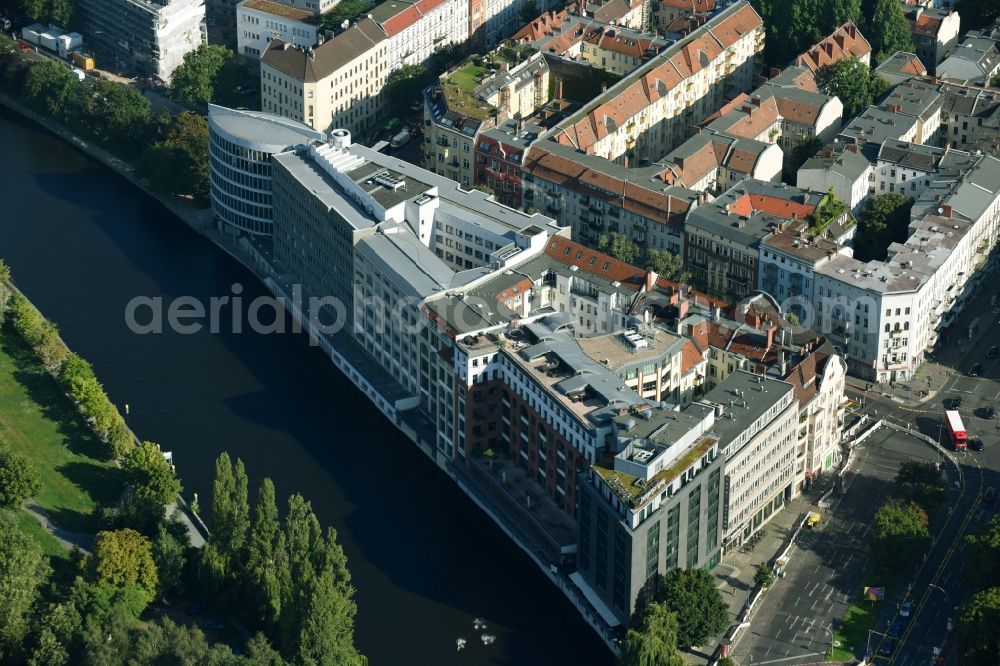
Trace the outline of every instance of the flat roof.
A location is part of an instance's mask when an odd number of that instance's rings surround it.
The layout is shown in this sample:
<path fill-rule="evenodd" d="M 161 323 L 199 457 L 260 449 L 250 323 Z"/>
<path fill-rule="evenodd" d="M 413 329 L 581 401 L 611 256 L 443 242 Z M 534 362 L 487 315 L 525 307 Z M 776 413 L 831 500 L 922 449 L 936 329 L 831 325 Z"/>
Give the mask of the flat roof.
<path fill-rule="evenodd" d="M 239 5 L 246 8 L 264 12 L 285 18 L 313 25 L 319 24 L 320 20 L 320 16 L 308 11 L 270 0 L 244 0 Z"/>
<path fill-rule="evenodd" d="M 293 147 L 306 144 L 316 140 L 325 140 L 325 135 L 304 124 L 291 119 L 271 114 L 255 111 L 230 109 L 219 105 L 208 104 L 209 122 L 229 138 L 243 143 L 245 147 L 251 145 L 266 152 L 276 153 L 286 151 Z"/>
<path fill-rule="evenodd" d="M 721 447 L 726 447 L 795 388 L 792 384 L 772 377 L 758 375 L 741 369 L 731 374 L 703 397 L 701 402 L 723 405 L 723 415 L 715 420 L 712 431 L 718 434 Z"/>

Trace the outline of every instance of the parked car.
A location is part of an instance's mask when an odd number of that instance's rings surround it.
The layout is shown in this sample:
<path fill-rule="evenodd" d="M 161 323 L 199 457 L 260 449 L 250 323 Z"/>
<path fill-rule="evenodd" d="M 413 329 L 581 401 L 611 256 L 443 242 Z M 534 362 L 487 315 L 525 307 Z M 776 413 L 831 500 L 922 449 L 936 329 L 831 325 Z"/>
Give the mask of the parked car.
<path fill-rule="evenodd" d="M 968 375 L 974 377 L 978 377 L 981 373 L 982 367 L 981 363 L 976 363 L 969 370 Z"/>
<path fill-rule="evenodd" d="M 959 408 L 962 403 L 962 397 L 953 397 L 944 401 L 944 405 L 945 409 L 951 410 L 955 410 Z"/>
<path fill-rule="evenodd" d="M 986 354 L 986 358 L 993 359 L 1000 355 L 1000 347 L 994 345 L 989 348 Z"/>
<path fill-rule="evenodd" d="M 902 632 L 906 625 L 906 621 L 902 618 L 897 618 L 892 624 L 888 630 L 887 635 L 891 638 L 896 638 L 900 636 Z"/>
<path fill-rule="evenodd" d="M 984 495 L 984 502 L 992 503 L 996 499 L 997 491 L 995 487 L 991 486 L 987 488 L 987 489 Z"/>
<path fill-rule="evenodd" d="M 899 612 L 899 616 L 903 618 L 909 618 L 911 614 L 912 610 L 912 600 L 907 600 L 901 605 Z"/>
<path fill-rule="evenodd" d="M 891 656 L 895 648 L 896 639 L 888 638 L 890 639 L 883 640 L 879 648 L 879 654 L 886 656 Z"/>
<path fill-rule="evenodd" d="M 968 448 L 974 451 L 984 451 L 984 445 L 982 440 L 978 438 L 971 438 L 967 440 L 967 444 Z"/>

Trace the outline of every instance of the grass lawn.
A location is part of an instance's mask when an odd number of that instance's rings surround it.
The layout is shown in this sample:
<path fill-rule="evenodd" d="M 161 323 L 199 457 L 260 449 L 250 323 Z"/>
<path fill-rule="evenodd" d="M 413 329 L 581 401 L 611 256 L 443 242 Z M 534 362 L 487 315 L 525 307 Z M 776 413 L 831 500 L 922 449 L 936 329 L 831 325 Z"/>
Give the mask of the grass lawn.
<path fill-rule="evenodd" d="M 28 535 L 41 545 L 44 553 L 51 557 L 68 558 L 69 553 L 56 538 L 51 535 L 35 518 L 24 510 L 0 509 L 0 519 L 11 519 L 18 530 Z"/>
<path fill-rule="evenodd" d="M 0 438 L 29 458 L 41 477 L 41 489 L 34 501 L 48 513 L 53 522 L 67 531 L 93 533 L 98 529 L 96 510 L 98 506 L 115 503 L 122 490 L 121 472 L 112 463 L 99 458 L 100 444 L 74 406 L 62 393 L 57 383 L 43 368 L 29 347 L 6 325 L 0 328 Z"/>
<path fill-rule="evenodd" d="M 476 86 L 480 77 L 486 72 L 486 68 L 481 66 L 477 66 L 470 60 L 466 65 L 456 71 L 448 78 L 448 82 L 454 84 L 463 92 L 470 93 Z"/>
<path fill-rule="evenodd" d="M 880 613 L 886 602 L 882 601 L 873 602 L 863 599 L 863 595 L 859 595 L 853 604 L 846 611 L 839 629 L 834 632 L 834 640 L 839 642 L 840 646 L 829 649 L 827 656 L 831 661 L 852 661 L 859 656 L 864 656 L 867 646 L 869 629 L 873 628 L 875 619 Z"/>

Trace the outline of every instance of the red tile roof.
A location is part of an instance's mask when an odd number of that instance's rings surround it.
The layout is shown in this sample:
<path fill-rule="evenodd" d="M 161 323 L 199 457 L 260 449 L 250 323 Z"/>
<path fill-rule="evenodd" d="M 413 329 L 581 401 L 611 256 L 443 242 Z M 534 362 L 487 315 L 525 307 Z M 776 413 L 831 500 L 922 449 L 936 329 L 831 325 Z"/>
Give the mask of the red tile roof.
<path fill-rule="evenodd" d="M 795 65 L 803 66 L 815 71 L 823 67 L 854 56 L 861 58 L 871 53 L 871 46 L 853 22 L 848 21 L 796 59 Z"/>
<path fill-rule="evenodd" d="M 704 359 L 697 347 L 692 341 L 686 339 L 681 351 L 681 375 L 687 375 L 693 367 L 701 363 Z"/>
<path fill-rule="evenodd" d="M 391 38 L 399 34 L 406 29 L 414 25 L 421 19 L 422 15 L 415 5 L 409 5 L 405 9 L 386 20 L 381 25 L 386 34 Z"/>
<path fill-rule="evenodd" d="M 637 291 L 644 286 L 647 271 L 618 260 L 612 257 L 560 236 L 554 236 L 549 239 L 545 252 L 556 261 L 572 266 L 576 266 L 579 270 L 614 281 Z"/>
<path fill-rule="evenodd" d="M 707 67 L 728 47 L 753 30 L 763 25 L 759 16 L 748 3 L 724 19 L 712 25 L 711 29 L 684 44 L 661 64 L 653 68 L 595 108 L 575 123 L 564 128 L 558 137 L 560 143 L 589 152 L 594 143 L 625 126 L 629 120 L 656 101 L 664 97 L 687 78 Z"/>
<path fill-rule="evenodd" d="M 709 12 L 714 10 L 715 6 L 715 0 L 660 0 L 660 5 L 672 7 L 678 9 L 687 10 L 692 13 Z"/>
<path fill-rule="evenodd" d="M 511 39 L 516 42 L 525 41 L 535 41 L 553 33 L 562 26 L 563 22 L 569 17 L 569 12 L 566 8 L 562 10 L 544 13 L 526 25 L 513 35 Z"/>
<path fill-rule="evenodd" d="M 787 219 L 802 219 L 809 214 L 815 211 L 816 205 L 802 204 L 797 202 L 767 195 L 753 194 L 746 194 L 730 204 L 729 210 L 741 216 L 748 216 L 754 211 L 759 211 L 771 215 Z"/>
<path fill-rule="evenodd" d="M 559 185 L 584 192 L 590 196 L 600 198 L 610 204 L 659 222 L 665 223 L 682 218 L 689 208 L 687 201 L 592 170 L 576 162 L 548 152 L 542 146 L 532 146 L 523 167 L 534 176 Z"/>

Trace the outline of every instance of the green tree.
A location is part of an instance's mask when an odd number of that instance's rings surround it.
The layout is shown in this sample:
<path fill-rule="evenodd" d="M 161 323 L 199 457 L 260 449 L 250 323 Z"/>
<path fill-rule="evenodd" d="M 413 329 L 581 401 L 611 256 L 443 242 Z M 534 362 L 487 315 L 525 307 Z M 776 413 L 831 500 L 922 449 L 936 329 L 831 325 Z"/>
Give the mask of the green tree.
<path fill-rule="evenodd" d="M 68 27 L 71 23 L 75 7 L 74 3 L 70 0 L 49 0 L 47 5 L 48 21 L 64 28 Z"/>
<path fill-rule="evenodd" d="M 966 605 L 958 610 L 956 638 L 962 657 L 961 664 L 971 666 L 995 666 L 1000 655 L 1000 631 L 996 631 L 1000 623 L 1000 587 L 991 587 L 975 594 Z"/>
<path fill-rule="evenodd" d="M 874 10 L 865 32 L 871 44 L 875 64 L 879 63 L 898 51 L 915 52 L 909 24 L 898 0 L 874 0 Z"/>
<path fill-rule="evenodd" d="M 29 103 L 38 109 L 45 110 L 58 117 L 64 110 L 64 105 L 70 94 L 72 88 L 79 85 L 78 81 L 65 66 L 53 59 L 45 59 L 40 62 L 33 64 L 29 69 L 24 81 L 24 92 L 28 99 Z"/>
<path fill-rule="evenodd" d="M 332 572 L 327 570 L 320 573 L 309 591 L 298 642 L 298 662 L 306 666 L 344 666 L 360 664 L 360 658 L 353 644 L 353 620 L 356 608 L 352 600 L 341 592 Z"/>
<path fill-rule="evenodd" d="M 259 488 L 248 539 L 245 571 L 248 596 L 247 612 L 256 626 L 272 627 L 277 622 L 281 611 L 281 591 L 279 575 L 276 569 L 275 549 L 280 528 L 273 484 L 269 478 L 265 478 Z"/>
<path fill-rule="evenodd" d="M 11 287 L 11 272 L 9 266 L 5 263 L 3 259 L 0 259 L 0 326 L 5 320 L 7 306 L 10 296 L 13 291 Z"/>
<path fill-rule="evenodd" d="M 186 551 L 190 543 L 186 526 L 178 520 L 168 524 L 160 523 L 157 528 L 157 534 L 152 543 L 152 553 L 158 576 L 161 591 L 168 594 L 180 594 L 183 590 L 183 575 L 187 560 Z"/>
<path fill-rule="evenodd" d="M 83 620 L 78 608 L 71 600 L 50 603 L 39 618 L 36 645 L 28 662 L 30 666 L 46 666 L 72 663 L 77 657 L 79 650 L 78 644 L 83 625 Z"/>
<path fill-rule="evenodd" d="M 172 76 L 170 86 L 170 96 L 177 101 L 200 108 L 215 99 L 217 80 L 224 69 L 232 66 L 235 56 L 232 51 L 223 46 L 211 44 L 203 44 L 193 51 L 186 54 L 181 65 L 177 67 Z"/>
<path fill-rule="evenodd" d="M 717 666 L 737 666 L 737 663 L 730 657 L 724 657 L 717 662 Z"/>
<path fill-rule="evenodd" d="M 712 637 L 718 635 L 725 629 L 728 618 L 728 608 L 719 591 L 711 574 L 703 569 L 695 569 L 687 570 L 676 568 L 671 570 L 661 578 L 654 600 L 662 603 L 667 610 L 676 614 L 678 621 L 678 647 L 684 649 L 703 644 Z"/>
<path fill-rule="evenodd" d="M 435 78 L 432 72 L 428 71 L 424 65 L 404 65 L 390 72 L 384 90 L 387 97 L 390 101 L 390 113 L 398 115 L 405 112 L 407 108 L 415 99 L 419 99 L 424 88 L 433 83 Z"/>
<path fill-rule="evenodd" d="M 610 235 L 603 235 L 598 239 L 597 248 L 600 251 L 611 256 L 616 259 L 625 263 L 632 264 L 636 259 L 641 251 L 638 245 L 628 237 L 612 231 Z"/>
<path fill-rule="evenodd" d="M 945 501 L 947 488 L 941 472 L 934 463 L 928 463 L 909 461 L 902 464 L 895 478 L 894 496 L 905 502 L 913 502 L 919 505 L 928 513 L 932 513 Z"/>
<path fill-rule="evenodd" d="M 672 253 L 666 250 L 659 250 L 655 248 L 649 248 L 646 252 L 645 266 L 646 270 L 652 271 L 669 280 L 684 284 L 690 281 L 691 275 L 684 270 L 683 259 L 678 255 Z"/>
<path fill-rule="evenodd" d="M 26 637 L 29 632 L 31 611 L 38 598 L 40 589 L 48 578 L 50 571 L 47 561 L 39 545 L 32 539 L 19 530 L 9 517 L 0 515 L 0 663 L 15 663 L 23 656 Z"/>
<path fill-rule="evenodd" d="M 752 3 L 764 20 L 768 32 L 765 44 L 765 60 L 770 65 L 781 68 L 787 65 L 795 58 L 847 20 L 858 23 L 861 17 L 861 0 L 753 0 Z"/>
<path fill-rule="evenodd" d="M 643 613 L 641 625 L 636 629 L 629 629 L 622 645 L 622 651 L 618 661 L 619 666 L 683 666 L 684 661 L 677 649 L 679 628 L 677 616 L 660 603 L 651 603 Z"/>
<path fill-rule="evenodd" d="M 147 603 L 155 598 L 159 582 L 150 540 L 135 530 L 128 529 L 113 531 L 102 531 L 96 535 L 91 565 L 91 577 L 96 585 L 119 588 L 134 587 L 142 593 Z"/>
<path fill-rule="evenodd" d="M 208 142 L 208 126 L 203 116 L 191 113 L 181 113 L 175 117 L 160 140 L 153 143 L 140 159 L 138 166 L 140 173 L 158 190 L 166 193 L 182 195 L 192 195 L 197 202 L 204 202 L 209 200 Z"/>
<path fill-rule="evenodd" d="M 166 460 L 159 446 L 152 442 L 147 441 L 129 449 L 122 458 L 122 469 L 124 470 L 127 483 L 133 487 L 134 491 L 139 497 L 146 498 L 164 505 L 174 502 L 181 491 L 181 484 L 172 467 Z"/>
<path fill-rule="evenodd" d="M 280 654 L 275 650 L 263 633 L 258 633 L 248 641 L 245 647 L 246 662 L 247 666 L 285 666 L 286 662 L 282 658 Z"/>
<path fill-rule="evenodd" d="M 234 466 L 227 453 L 223 452 L 216 461 L 216 473 L 212 491 L 212 533 L 202 553 L 201 562 L 203 573 L 217 594 L 232 595 L 234 583 L 240 578 L 244 545 L 249 527 L 249 510 L 247 492 L 247 480 L 243 464 L 238 458 Z"/>
<path fill-rule="evenodd" d="M 975 534 L 966 536 L 968 565 L 966 569 L 970 580 L 982 586 L 989 587 L 1000 586 L 1000 515 L 994 515 L 983 529 Z"/>
<path fill-rule="evenodd" d="M 754 581 L 755 586 L 762 588 L 770 587 L 774 581 L 774 576 L 771 567 L 766 564 L 762 563 L 757 568 L 755 572 Z"/>
<path fill-rule="evenodd" d="M 851 57 L 821 68 L 816 72 L 817 85 L 828 94 L 838 96 L 844 107 L 845 118 L 853 118 L 866 109 L 885 93 L 888 88 L 888 83 L 878 75 L 867 65 L 856 57 Z"/>
<path fill-rule="evenodd" d="M 9 446 L 4 443 L 0 442 L 0 505 L 17 508 L 25 501 L 39 492 L 41 486 L 40 477 L 28 459 L 22 454 L 12 451 Z"/>
<path fill-rule="evenodd" d="M 490 196 L 495 196 L 495 190 L 491 187 L 485 184 L 478 183 L 474 185 L 473 184 L 472 189 L 484 192 L 485 193 Z"/>
<path fill-rule="evenodd" d="M 986 27 L 1000 17 L 1000 5 L 994 0 L 958 0 L 956 10 L 961 18 L 960 33 L 964 33 L 971 29 L 978 29 Z"/>
<path fill-rule="evenodd" d="M 19 0 L 19 6 L 21 11 L 30 18 L 35 21 L 43 20 L 46 16 L 47 6 L 46 0 Z"/>
<path fill-rule="evenodd" d="M 150 101 L 136 88 L 109 81 L 97 80 L 92 83 L 92 92 L 86 99 L 82 111 L 90 119 L 86 127 L 92 133 L 113 152 L 128 157 L 132 157 L 140 153 L 146 142 L 152 120 Z"/>
<path fill-rule="evenodd" d="M 929 538 L 928 526 L 929 522 L 926 512 L 914 503 L 889 502 L 885 504 L 876 512 L 869 538 L 872 550 L 880 566 L 886 569 L 893 569 L 903 566 L 917 553 L 924 549 Z"/>
<path fill-rule="evenodd" d="M 902 242 L 906 239 L 912 203 L 905 195 L 898 193 L 888 193 L 869 200 L 864 209 L 859 224 L 859 238 L 855 239 L 854 256 L 860 261 L 868 261 L 872 259 L 884 259 L 890 242 Z"/>
<path fill-rule="evenodd" d="M 320 20 L 324 29 L 338 32 L 342 30 L 342 25 L 344 21 L 352 21 L 365 14 L 376 5 L 375 0 L 342 0 L 331 10 L 321 15 Z"/>
<path fill-rule="evenodd" d="M 43 628 L 39 634 L 38 639 L 38 643 L 32 652 L 28 662 L 28 666 L 62 666 L 69 663 L 70 656 L 66 648 L 49 629 Z"/>
<path fill-rule="evenodd" d="M 800 320 L 798 315 L 793 312 L 787 312 L 784 317 L 787 322 L 792 325 L 796 326 L 800 324 Z"/>

